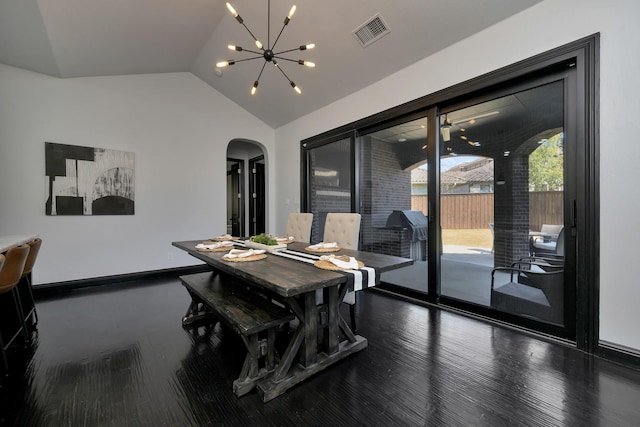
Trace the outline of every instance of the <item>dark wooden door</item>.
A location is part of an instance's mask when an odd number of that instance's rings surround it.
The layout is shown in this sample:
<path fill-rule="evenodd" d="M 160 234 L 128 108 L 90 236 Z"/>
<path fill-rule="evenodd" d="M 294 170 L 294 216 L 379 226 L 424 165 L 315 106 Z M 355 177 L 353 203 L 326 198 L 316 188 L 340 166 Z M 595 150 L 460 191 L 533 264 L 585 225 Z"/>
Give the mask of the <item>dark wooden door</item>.
<path fill-rule="evenodd" d="M 256 235 L 265 232 L 266 228 L 265 212 L 266 208 L 265 167 L 262 155 L 258 158 L 250 160 L 250 166 L 251 172 L 250 176 L 249 189 L 250 196 L 249 203 L 249 208 L 251 217 L 250 226 L 250 235 Z"/>
<path fill-rule="evenodd" d="M 228 223 L 231 229 L 231 234 L 234 236 L 244 236 L 244 216 L 243 207 L 244 205 L 242 171 L 242 162 L 236 162 L 231 164 L 229 169 L 227 172 L 227 183 Z"/>

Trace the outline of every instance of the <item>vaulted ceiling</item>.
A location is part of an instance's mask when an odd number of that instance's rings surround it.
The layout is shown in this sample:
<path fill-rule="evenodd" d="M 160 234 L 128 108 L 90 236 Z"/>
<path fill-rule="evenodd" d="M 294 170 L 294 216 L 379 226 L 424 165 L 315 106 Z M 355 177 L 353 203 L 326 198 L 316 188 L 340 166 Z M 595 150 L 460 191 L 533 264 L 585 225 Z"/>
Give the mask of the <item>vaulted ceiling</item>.
<path fill-rule="evenodd" d="M 266 60 L 261 58 L 239 63 L 225 69 L 216 69 L 216 63 L 223 60 L 249 58 L 256 55 L 228 50 L 227 45 L 232 44 L 257 51 L 249 32 L 230 14 L 222 0 L 1 0 L 0 5 L 0 63 L 60 78 L 179 72 L 190 72 L 272 127 L 277 128 L 369 85 L 413 63 L 484 29 L 537 3 L 542 0 L 348 0 L 299 1 L 295 13 L 279 39 L 275 51 L 290 49 L 309 43 L 317 44 L 313 50 L 298 50 L 282 56 L 311 61 L 318 65 L 313 69 L 285 60 L 279 60 L 280 69 L 302 89 L 302 95 L 296 94 L 283 74 L 269 62 L 265 68 L 256 94 L 252 96 L 250 90 Z M 253 34 L 267 47 L 273 45 L 294 0 L 270 0 L 270 22 L 267 17 L 269 0 L 232 0 L 233 5 Z M 379 13 L 390 31 L 387 35 L 364 48 L 352 32 Z M 461 59 L 459 66 L 474 66 Z M 268 21 L 272 30 L 267 36 Z"/>

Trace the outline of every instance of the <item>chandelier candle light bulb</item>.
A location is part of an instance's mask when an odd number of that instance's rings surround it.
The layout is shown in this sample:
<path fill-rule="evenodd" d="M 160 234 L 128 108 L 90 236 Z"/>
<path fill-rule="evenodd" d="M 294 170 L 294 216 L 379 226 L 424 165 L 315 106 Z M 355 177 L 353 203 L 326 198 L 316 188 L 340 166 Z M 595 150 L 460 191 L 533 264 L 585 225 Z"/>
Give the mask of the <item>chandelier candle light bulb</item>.
<path fill-rule="evenodd" d="M 226 2 L 226 6 L 230 12 L 235 18 L 236 16 L 237 18 L 238 14 L 233 7 L 229 2 Z"/>
<path fill-rule="evenodd" d="M 220 68 L 223 67 L 225 67 L 236 64 L 235 63 L 235 61 L 231 60 L 227 60 L 229 61 L 224 61 L 216 63 L 216 67 Z"/>
<path fill-rule="evenodd" d="M 285 20 L 285 25 L 287 25 L 289 21 L 290 21 L 292 17 L 295 12 L 296 8 L 296 5 L 293 5 L 290 10 Z"/>

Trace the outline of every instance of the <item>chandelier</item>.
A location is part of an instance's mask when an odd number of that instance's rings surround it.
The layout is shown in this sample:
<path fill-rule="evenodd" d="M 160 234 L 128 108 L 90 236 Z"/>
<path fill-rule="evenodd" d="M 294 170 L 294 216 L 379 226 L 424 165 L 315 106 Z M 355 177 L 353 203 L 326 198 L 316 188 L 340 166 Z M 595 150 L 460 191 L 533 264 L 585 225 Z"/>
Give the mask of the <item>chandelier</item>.
<path fill-rule="evenodd" d="M 227 8 L 234 17 L 249 33 L 254 40 L 259 52 L 234 45 L 227 45 L 231 51 L 246 52 L 258 55 L 252 57 L 243 59 L 218 62 L 215 66 L 220 68 L 230 66 L 240 62 L 263 58 L 264 62 L 256 79 L 251 89 L 251 96 L 256 93 L 260 79 L 267 63 L 271 62 L 282 74 L 289 82 L 291 86 L 298 94 L 302 93 L 301 89 L 290 79 L 281 67 L 278 60 L 294 62 L 307 67 L 316 67 L 313 62 L 291 59 L 279 55 L 299 50 L 301 51 L 314 48 L 316 44 L 307 44 L 291 49 L 279 51 L 274 50 L 284 29 L 288 24 L 296 9 L 294 4 L 288 14 L 284 19 L 284 23 L 277 37 L 272 45 L 270 41 L 270 0 L 268 0 L 267 39 L 267 43 L 266 48 L 256 37 L 246 25 L 243 20 L 230 3 L 226 3 Z"/>

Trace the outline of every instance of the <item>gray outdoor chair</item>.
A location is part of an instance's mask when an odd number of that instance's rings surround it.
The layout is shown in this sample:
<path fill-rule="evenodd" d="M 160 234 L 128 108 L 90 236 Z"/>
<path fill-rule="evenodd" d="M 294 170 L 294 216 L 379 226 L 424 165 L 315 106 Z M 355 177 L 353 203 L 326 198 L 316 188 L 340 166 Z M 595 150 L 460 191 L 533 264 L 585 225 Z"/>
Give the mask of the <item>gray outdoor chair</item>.
<path fill-rule="evenodd" d="M 534 237 L 530 238 L 529 245 L 530 246 L 529 250 L 531 255 L 540 256 L 545 256 L 549 255 L 558 256 L 564 256 L 564 226 L 559 231 L 556 241 L 550 240 L 546 241 L 533 238 Z"/>
<path fill-rule="evenodd" d="M 508 267 L 499 267 L 492 270 L 491 277 L 491 307 L 505 312 L 536 319 L 556 324 L 562 324 L 564 311 L 564 271 L 561 266 L 550 271 L 537 271 L 532 268 L 533 264 L 528 264 L 528 268 Z M 504 284 L 495 283 L 495 272 L 509 273 L 510 281 Z M 520 267 L 525 267 L 525 264 L 520 264 Z"/>

